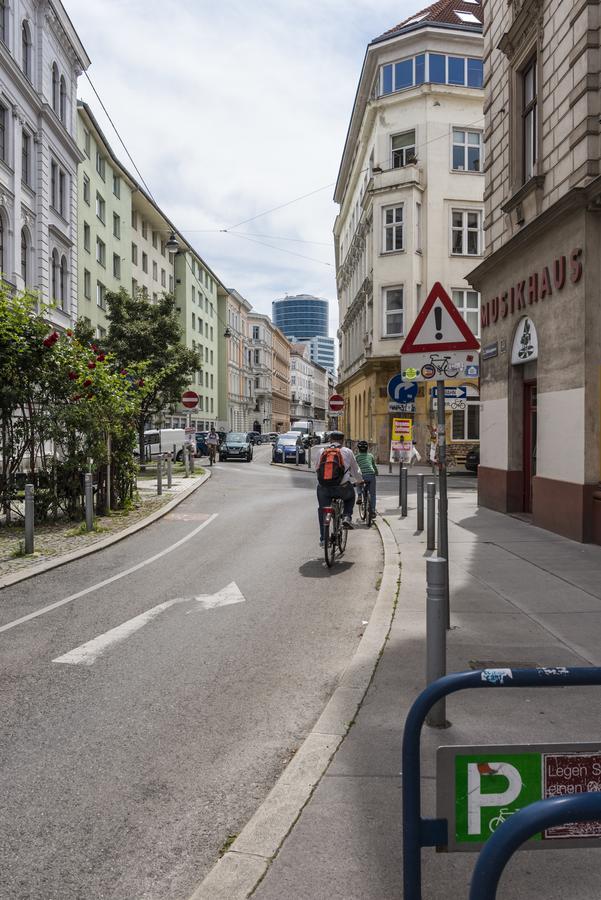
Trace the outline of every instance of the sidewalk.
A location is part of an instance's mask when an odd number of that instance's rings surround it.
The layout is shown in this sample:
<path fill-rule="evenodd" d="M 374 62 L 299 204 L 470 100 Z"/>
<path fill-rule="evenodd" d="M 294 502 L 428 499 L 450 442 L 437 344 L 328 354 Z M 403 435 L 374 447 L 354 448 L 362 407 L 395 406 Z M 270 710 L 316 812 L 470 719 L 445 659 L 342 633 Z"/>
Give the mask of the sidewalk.
<path fill-rule="evenodd" d="M 400 520 L 394 496 L 379 498 L 379 509 L 391 525 L 401 551 L 402 578 L 399 605 L 387 645 L 366 698 L 353 725 L 252 898 L 256 900 L 396 900 L 402 897 L 400 760 L 403 722 L 410 704 L 425 684 L 425 536 L 415 535 L 415 497 L 410 495 L 408 519 Z M 601 548 L 572 542 L 511 517 L 476 508 L 475 490 L 452 490 L 449 502 L 449 526 L 452 626 L 448 641 L 448 671 L 462 671 L 472 666 L 601 665 Z M 439 745 L 601 741 L 601 698 L 598 687 L 526 691 L 467 691 L 447 699 L 447 715 L 452 727 L 442 731 L 425 728 L 422 741 L 423 815 L 435 815 L 435 751 Z M 595 900 L 601 896 L 601 848 L 516 853 L 505 874 L 497 898 L 504 900 Z M 430 848 L 423 850 L 423 900 L 467 900 L 476 853 L 438 854 Z"/>

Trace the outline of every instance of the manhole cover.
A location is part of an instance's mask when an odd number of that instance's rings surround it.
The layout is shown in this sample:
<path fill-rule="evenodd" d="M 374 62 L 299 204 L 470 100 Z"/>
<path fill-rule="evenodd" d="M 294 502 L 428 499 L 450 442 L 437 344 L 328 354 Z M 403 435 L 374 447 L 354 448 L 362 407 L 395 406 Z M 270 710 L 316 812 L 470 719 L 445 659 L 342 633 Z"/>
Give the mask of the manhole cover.
<path fill-rule="evenodd" d="M 469 666 L 472 670 L 476 670 L 494 668 L 500 668 L 519 669 L 524 668 L 528 669 L 537 668 L 541 668 L 540 664 L 536 662 L 526 661 L 508 661 L 504 660 L 500 661 L 496 660 L 469 660 Z"/>
<path fill-rule="evenodd" d="M 209 518 L 209 514 L 193 513 L 183 513 L 173 512 L 165 515 L 163 519 L 174 521 L 197 522 L 205 521 Z"/>

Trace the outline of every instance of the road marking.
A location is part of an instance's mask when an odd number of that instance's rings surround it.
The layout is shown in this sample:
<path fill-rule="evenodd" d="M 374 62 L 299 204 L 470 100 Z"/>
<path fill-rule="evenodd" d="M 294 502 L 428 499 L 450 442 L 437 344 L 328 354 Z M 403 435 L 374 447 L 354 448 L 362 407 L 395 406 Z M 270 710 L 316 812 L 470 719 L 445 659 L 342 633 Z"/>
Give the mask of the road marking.
<path fill-rule="evenodd" d="M 53 660 L 53 662 L 74 665 L 80 664 L 89 666 L 111 646 L 121 642 L 139 630 L 157 617 L 167 609 L 177 604 L 188 603 L 195 603 L 199 609 L 206 610 L 242 602 L 246 599 L 234 581 L 215 594 L 176 598 L 162 603 Z M 193 609 L 188 612 L 197 611 Z"/>
<path fill-rule="evenodd" d="M 43 615 L 80 598 L 118 580 L 127 576 L 152 563 L 175 550 L 191 539 L 214 520 L 218 514 L 214 513 L 204 522 L 184 537 L 158 553 L 142 561 L 134 566 L 98 583 L 58 601 L 0 627 L 0 633 L 6 632 L 19 625 Z"/>

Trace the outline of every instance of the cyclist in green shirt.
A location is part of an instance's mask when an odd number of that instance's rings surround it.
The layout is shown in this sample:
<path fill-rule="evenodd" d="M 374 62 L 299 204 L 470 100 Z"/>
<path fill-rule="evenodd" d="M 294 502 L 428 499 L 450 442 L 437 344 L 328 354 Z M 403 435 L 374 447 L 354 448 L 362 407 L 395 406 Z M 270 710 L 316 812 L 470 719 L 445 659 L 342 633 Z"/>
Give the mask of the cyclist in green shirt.
<path fill-rule="evenodd" d="M 368 484 L 371 504 L 374 518 L 376 514 L 376 477 L 379 473 L 375 459 L 372 453 L 368 452 L 368 441 L 359 441 L 357 444 L 357 450 L 355 454 L 356 459 L 364 480 Z"/>

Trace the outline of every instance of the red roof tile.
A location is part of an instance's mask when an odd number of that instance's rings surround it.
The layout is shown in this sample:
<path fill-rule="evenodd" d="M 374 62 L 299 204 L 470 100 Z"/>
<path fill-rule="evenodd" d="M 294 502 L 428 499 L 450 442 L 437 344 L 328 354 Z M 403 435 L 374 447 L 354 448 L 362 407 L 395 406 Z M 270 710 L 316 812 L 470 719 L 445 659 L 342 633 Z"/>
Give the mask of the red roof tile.
<path fill-rule="evenodd" d="M 478 23 L 462 20 L 456 12 L 470 13 L 477 19 L 479 24 L 483 24 L 483 10 L 480 2 L 474 3 L 467 0 L 438 0 L 419 12 L 415 13 L 407 19 L 382 34 L 376 40 L 384 39 L 402 31 L 411 26 L 422 27 L 431 23 L 474 28 Z"/>

